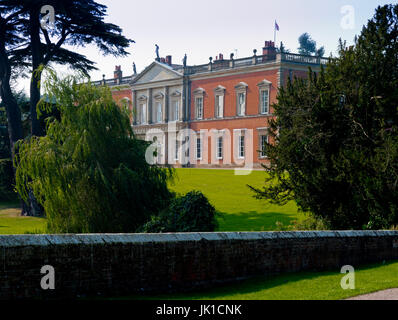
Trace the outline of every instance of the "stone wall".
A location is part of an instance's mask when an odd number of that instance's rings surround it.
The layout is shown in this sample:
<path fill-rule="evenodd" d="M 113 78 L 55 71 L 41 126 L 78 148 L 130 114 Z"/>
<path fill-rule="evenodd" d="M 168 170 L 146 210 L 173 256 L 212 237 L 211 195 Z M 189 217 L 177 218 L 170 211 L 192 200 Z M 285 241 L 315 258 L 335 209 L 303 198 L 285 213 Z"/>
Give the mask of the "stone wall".
<path fill-rule="evenodd" d="M 348 264 L 357 267 L 363 264 L 398 259 L 398 231 L 356 231 L 354 232 L 274 232 L 252 233 L 219 233 L 107 235 L 46 235 L 0 236 L 0 299 L 41 298 L 74 298 L 78 296 L 99 294 L 115 296 L 140 292 L 161 292 L 187 290 L 195 288 L 206 287 L 259 275 L 265 275 L 286 272 L 325 270 L 339 271 L 342 266 Z M 40 284 L 43 275 L 39 272 L 44 265 L 52 265 L 55 269 L 55 290 L 42 290 Z"/>

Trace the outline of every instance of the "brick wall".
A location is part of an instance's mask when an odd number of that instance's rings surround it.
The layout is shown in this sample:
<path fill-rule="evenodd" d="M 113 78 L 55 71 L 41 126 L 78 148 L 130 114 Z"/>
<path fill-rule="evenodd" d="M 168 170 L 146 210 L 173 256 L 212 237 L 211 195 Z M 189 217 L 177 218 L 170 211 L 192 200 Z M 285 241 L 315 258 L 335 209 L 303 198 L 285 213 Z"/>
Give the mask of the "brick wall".
<path fill-rule="evenodd" d="M 314 270 L 333 270 L 338 272 L 342 266 L 348 264 L 357 267 L 362 264 L 398 259 L 398 231 L 357 232 L 305 232 L 221 233 L 108 235 L 72 235 L 52 236 L 48 235 L 0 236 L 0 299 L 21 298 L 63 298 L 86 294 L 92 295 L 99 294 L 116 296 L 146 291 L 162 292 L 207 287 L 217 284 L 258 275 Z M 40 286 L 41 275 L 40 270 L 43 265 L 52 265 L 55 269 L 55 291 L 43 291 Z"/>

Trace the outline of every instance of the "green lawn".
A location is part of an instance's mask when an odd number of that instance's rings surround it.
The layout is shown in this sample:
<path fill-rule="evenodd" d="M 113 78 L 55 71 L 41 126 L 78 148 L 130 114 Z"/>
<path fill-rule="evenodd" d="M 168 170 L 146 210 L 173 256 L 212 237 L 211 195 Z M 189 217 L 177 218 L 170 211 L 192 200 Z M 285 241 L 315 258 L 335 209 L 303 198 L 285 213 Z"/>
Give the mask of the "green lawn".
<path fill-rule="evenodd" d="M 0 234 L 24 234 L 29 232 L 32 233 L 39 233 L 45 231 L 45 219 L 41 218 L 25 217 L 21 217 L 20 214 L 21 211 L 19 202 L 8 202 L 6 203 L 0 203 Z"/>
<path fill-rule="evenodd" d="M 398 262 L 392 262 L 390 263 L 368 266 L 357 269 L 355 273 L 355 290 L 343 290 L 340 285 L 343 274 L 339 273 L 339 269 L 334 272 L 315 272 L 307 273 L 287 274 L 276 276 L 270 278 L 260 277 L 244 281 L 240 283 L 224 286 L 209 290 L 192 293 L 173 295 L 143 296 L 144 295 L 118 298 L 124 300 L 142 299 L 161 300 L 338 300 L 374 292 L 376 291 L 398 287 Z"/>
<path fill-rule="evenodd" d="M 264 183 L 265 174 L 264 171 L 254 171 L 249 175 L 234 175 L 234 170 L 191 169 L 176 169 L 177 175 L 173 184 L 170 185 L 173 190 L 180 193 L 186 193 L 192 190 L 198 190 L 203 192 L 217 209 L 224 214 L 224 218 L 220 220 L 220 231 L 272 231 L 276 229 L 276 222 L 280 222 L 287 226 L 294 220 L 301 221 L 304 217 L 304 213 L 299 213 L 294 201 L 282 207 L 258 200 L 253 197 L 253 193 L 247 186 L 248 184 L 257 187 L 261 187 Z"/>
<path fill-rule="evenodd" d="M 249 184 L 258 187 L 263 186 L 265 174 L 263 171 L 254 171 L 249 175 L 234 175 L 234 170 L 177 169 L 174 182 L 170 183 L 170 187 L 175 191 L 179 193 L 186 193 L 192 190 L 197 190 L 201 191 L 208 197 L 210 201 L 224 216 L 219 219 L 220 225 L 220 231 L 271 231 L 276 229 L 276 223 L 281 222 L 285 226 L 289 225 L 294 219 L 299 221 L 305 218 L 303 214 L 298 212 L 296 205 L 292 202 L 282 207 L 270 204 L 253 198 L 253 194 L 247 186 Z M 27 232 L 38 232 L 45 229 L 45 219 L 19 217 L 19 203 L 4 203 L 0 205 L 0 234 L 23 234 Z"/>

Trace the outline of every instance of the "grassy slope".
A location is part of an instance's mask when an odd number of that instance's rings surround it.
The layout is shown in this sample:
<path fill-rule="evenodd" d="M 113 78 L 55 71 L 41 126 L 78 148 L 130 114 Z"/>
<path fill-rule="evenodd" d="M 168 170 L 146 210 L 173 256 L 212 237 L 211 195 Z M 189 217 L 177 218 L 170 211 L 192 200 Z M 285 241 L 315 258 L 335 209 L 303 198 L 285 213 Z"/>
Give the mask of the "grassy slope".
<path fill-rule="evenodd" d="M 218 210 L 224 214 L 224 219 L 220 219 L 220 231 L 270 231 L 275 230 L 276 222 L 281 222 L 285 225 L 289 225 L 293 220 L 300 220 L 305 216 L 298 212 L 295 203 L 292 202 L 282 207 L 270 204 L 253 198 L 253 193 L 247 186 L 248 184 L 257 187 L 261 187 L 264 183 L 265 172 L 261 171 L 253 171 L 250 175 L 236 176 L 233 170 L 181 169 L 177 169 L 177 177 L 171 187 L 175 192 L 184 193 L 194 190 L 202 191 L 216 208 Z"/>
<path fill-rule="evenodd" d="M 340 285 L 343 275 L 338 272 L 304 273 L 279 275 L 271 278 L 262 277 L 244 281 L 238 284 L 234 284 L 200 292 L 174 295 L 146 296 L 135 296 L 122 298 L 122 299 L 187 300 L 293 300 L 338 300 L 373 292 L 386 289 L 398 287 L 398 262 L 375 265 L 359 268 L 355 274 L 356 290 L 343 290 Z"/>
<path fill-rule="evenodd" d="M 36 233 L 45 229 L 45 219 L 40 218 L 26 217 L 20 217 L 20 207 L 19 203 L 15 202 L 10 202 L 8 203 L 0 203 L 0 234 L 24 234 L 28 232 L 32 232 Z"/>
<path fill-rule="evenodd" d="M 289 225 L 293 220 L 299 220 L 303 218 L 303 214 L 297 212 L 297 208 L 293 202 L 283 207 L 268 204 L 264 201 L 256 200 L 247 186 L 249 184 L 258 187 L 264 184 L 264 177 L 265 173 L 261 171 L 253 171 L 250 175 L 236 176 L 233 170 L 209 170 L 187 169 L 176 169 L 177 174 L 174 183 L 170 187 L 177 192 L 184 193 L 194 190 L 200 190 L 208 197 L 217 210 L 223 213 L 223 218 L 220 219 L 220 231 L 270 231 L 275 230 L 277 221 L 281 222 L 285 225 Z M 45 219 L 19 217 L 18 203 L 4 203 L 0 205 L 0 234 L 23 234 L 27 232 L 36 232 L 40 230 L 44 230 Z"/>

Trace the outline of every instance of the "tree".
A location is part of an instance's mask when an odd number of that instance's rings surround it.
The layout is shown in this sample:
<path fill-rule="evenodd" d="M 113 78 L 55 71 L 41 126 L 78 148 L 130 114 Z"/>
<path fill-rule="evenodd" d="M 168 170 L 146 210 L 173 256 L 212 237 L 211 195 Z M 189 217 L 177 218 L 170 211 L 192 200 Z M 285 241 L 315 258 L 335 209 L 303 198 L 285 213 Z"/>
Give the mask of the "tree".
<path fill-rule="evenodd" d="M 17 195 L 14 190 L 15 181 L 13 171 L 13 167 L 11 157 L 11 153 L 9 136 L 7 128 L 8 127 L 7 120 L 4 103 L 0 103 L 0 201 L 17 200 Z M 21 112 L 25 112 L 29 110 L 29 101 L 26 96 L 23 92 L 13 93 L 15 99 Z"/>
<path fill-rule="evenodd" d="M 10 149 L 10 143 L 7 128 L 7 120 L 5 112 L 5 108 L 4 108 L 0 106 L 0 159 L 8 158 L 11 154 Z"/>
<path fill-rule="evenodd" d="M 118 106 L 112 97 L 109 87 L 96 87 L 89 84 L 77 84 L 84 81 L 71 76 L 60 81 L 53 72 L 45 86 L 48 98 L 39 103 L 39 110 L 48 111 L 54 104 L 45 102 L 55 99 L 61 118 L 50 118 L 47 129 L 47 135 L 43 137 L 33 137 L 18 144 L 16 186 L 23 199 L 28 199 L 30 189 L 46 211 L 48 232 L 60 233 L 133 232 L 169 204 L 172 194 L 167 187 L 167 180 L 172 177 L 173 170 L 147 164 L 145 156 L 149 143 L 135 138 L 131 128 L 129 110 Z"/>
<path fill-rule="evenodd" d="M 132 41 L 123 36 L 119 27 L 113 24 L 104 22 L 107 7 L 91 0 L 68 0 L 62 1 L 48 0 L 0 0 L 1 15 L 0 20 L 0 75 L 2 82 L 1 96 L 6 106 L 9 132 L 12 147 L 23 136 L 21 120 L 21 115 L 13 98 L 11 89 L 9 85 L 12 70 L 16 71 L 21 68 L 31 67 L 30 104 L 31 124 L 31 134 L 37 136 L 43 136 L 45 132 L 45 118 L 50 115 L 37 113 L 37 104 L 40 98 L 40 91 L 41 75 L 43 68 L 52 62 L 67 65 L 74 69 L 87 73 L 95 68 L 94 63 L 81 54 L 64 48 L 65 45 L 80 47 L 95 44 L 103 54 L 111 54 L 115 56 L 124 56 L 128 54 L 125 50 Z M 41 26 L 41 18 L 40 14 L 41 8 L 46 5 L 54 7 L 55 23 L 50 30 Z M 28 207 L 24 207 L 27 214 L 31 214 Z"/>
<path fill-rule="evenodd" d="M 2 101 L 0 104 L 0 159 L 11 158 L 11 152 L 9 135 L 8 128 L 8 124 L 6 110 L 6 106 Z M 15 100 L 17 105 L 20 110 L 22 117 L 21 121 L 23 128 L 23 136 L 26 136 L 28 131 L 28 126 L 27 121 L 22 121 L 25 116 L 26 119 L 29 111 L 29 100 L 26 95 L 23 91 L 17 92 L 12 91 L 13 97 Z"/>
<path fill-rule="evenodd" d="M 290 50 L 285 48 L 285 47 L 282 41 L 281 40 L 279 51 L 282 53 L 290 53 Z"/>
<path fill-rule="evenodd" d="M 18 75 L 21 68 L 31 67 L 31 76 L 30 109 L 32 121 L 32 134 L 40 136 L 44 134 L 44 121 L 38 119 L 36 109 L 40 96 L 40 90 L 41 70 L 51 62 L 68 65 L 72 68 L 85 72 L 95 69 L 94 63 L 79 53 L 63 48 L 64 44 L 76 47 L 95 44 L 103 54 L 111 54 L 117 56 L 124 56 L 128 54 L 125 50 L 132 41 L 123 36 L 119 27 L 113 24 L 104 22 L 107 7 L 94 1 L 72 0 L 61 1 L 49 0 L 0 0 L 0 74 L 2 86 L 1 96 L 7 110 L 11 143 L 12 145 L 22 137 L 22 126 L 20 122 L 20 115 L 10 87 L 10 80 L 13 72 Z M 51 30 L 41 27 L 40 13 L 41 9 L 45 4 L 54 7 L 55 17 L 55 24 Z"/>
<path fill-rule="evenodd" d="M 315 55 L 321 57 L 323 57 L 325 53 L 325 50 L 323 46 L 321 48 L 317 49 Z"/>
<path fill-rule="evenodd" d="M 15 22 L 16 17 L 20 14 L 20 11 L 11 8 L 7 10 L 3 7 L 2 3 L 0 3 L 0 85 L 0 94 L 4 108 L 6 113 L 9 142 L 12 157 L 14 157 L 14 149 L 17 141 L 23 138 L 23 134 L 21 116 L 21 112 L 11 88 L 10 82 L 12 75 L 12 71 L 16 72 L 17 67 L 25 65 L 19 58 L 12 49 L 18 47 L 24 40 L 20 34 Z"/>
<path fill-rule="evenodd" d="M 270 134 L 275 141 L 274 145 L 268 145 L 268 153 L 271 163 L 267 170 L 269 175 L 263 188 L 252 188 L 256 193 L 256 197 L 268 199 L 272 202 L 281 204 L 294 199 L 302 211 L 308 211 L 324 221 L 331 229 L 375 229 L 388 228 L 398 224 L 398 44 L 398 5 L 388 5 L 377 8 L 375 16 L 368 23 L 356 41 L 355 46 L 348 48 L 340 41 L 340 52 L 339 57 L 331 61 L 329 65 L 317 75 L 310 72 L 308 79 L 295 79 L 279 91 L 278 100 L 274 107 L 277 118 L 271 125 Z"/>
<path fill-rule="evenodd" d="M 317 45 L 315 39 L 314 41 L 308 33 L 303 33 L 298 39 L 300 47 L 298 49 L 299 54 L 306 55 L 314 55 L 322 57 L 323 56 L 325 52 L 324 47 L 321 47 L 317 49 Z"/>
<path fill-rule="evenodd" d="M 12 189 L 9 172 L 11 167 L 11 178 L 13 177 L 12 170 L 12 163 L 9 158 L 10 156 L 10 149 L 9 138 L 7 128 L 7 121 L 5 113 L 5 109 L 0 105 L 0 201 L 9 200 Z"/>
<path fill-rule="evenodd" d="M 20 31 L 28 41 L 23 48 L 18 50 L 18 56 L 27 57 L 32 63 L 32 72 L 30 92 L 32 123 L 32 135 L 41 136 L 45 133 L 44 120 L 37 117 L 36 109 L 40 96 L 41 66 L 47 66 L 51 61 L 60 64 L 66 64 L 85 73 L 95 69 L 93 61 L 88 60 L 85 56 L 64 48 L 65 45 L 70 45 L 75 47 L 86 46 L 94 43 L 104 55 L 111 54 L 117 57 L 129 54 L 125 50 L 133 41 L 122 36 L 120 27 L 104 21 L 106 14 L 107 7 L 92 0 L 67 0 L 63 1 L 47 0 L 8 0 L 2 2 L 6 8 L 15 10 L 20 9 L 21 13 L 16 23 L 20 25 Z M 41 25 L 41 8 L 46 5 L 54 7 L 55 19 L 53 27 L 49 30 Z"/>
<path fill-rule="evenodd" d="M 139 230 L 148 233 L 186 232 L 214 232 L 218 227 L 218 222 L 216 218 L 218 214 L 215 208 L 211 205 L 206 197 L 200 191 L 192 191 L 183 196 L 174 198 L 171 202 L 169 207 L 164 210 L 158 215 L 155 216 Z"/>

